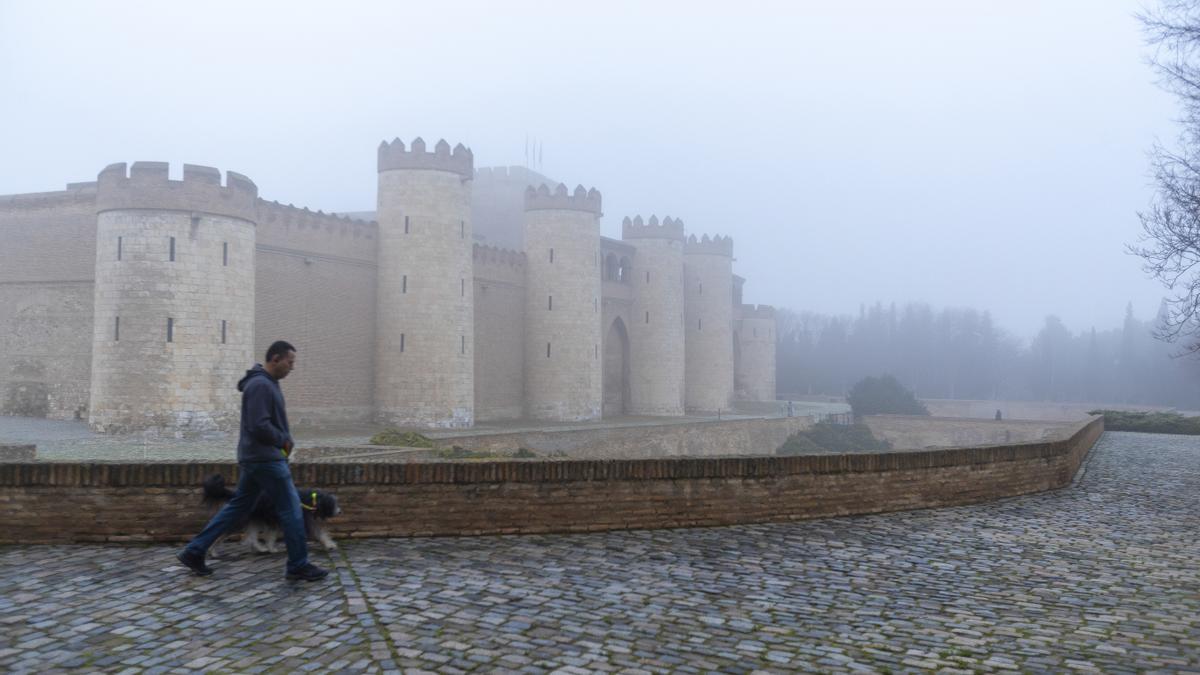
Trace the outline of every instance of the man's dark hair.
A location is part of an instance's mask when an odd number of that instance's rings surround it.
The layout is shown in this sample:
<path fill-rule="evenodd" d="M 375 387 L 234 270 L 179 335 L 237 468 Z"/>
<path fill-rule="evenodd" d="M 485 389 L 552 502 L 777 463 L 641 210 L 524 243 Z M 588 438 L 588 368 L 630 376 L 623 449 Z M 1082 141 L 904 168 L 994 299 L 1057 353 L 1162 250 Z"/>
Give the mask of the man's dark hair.
<path fill-rule="evenodd" d="M 295 347 L 286 341 L 279 340 L 271 344 L 266 352 L 265 363 L 270 363 L 275 356 L 286 356 L 289 351 L 296 351 Z"/>

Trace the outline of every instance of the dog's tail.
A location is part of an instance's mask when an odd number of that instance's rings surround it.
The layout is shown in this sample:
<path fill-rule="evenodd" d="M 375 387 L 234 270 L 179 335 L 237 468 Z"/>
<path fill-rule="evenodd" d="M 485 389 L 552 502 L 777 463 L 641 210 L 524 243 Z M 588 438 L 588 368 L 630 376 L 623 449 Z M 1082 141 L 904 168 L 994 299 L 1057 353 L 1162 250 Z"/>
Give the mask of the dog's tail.
<path fill-rule="evenodd" d="M 210 506 L 225 502 L 232 498 L 234 492 L 228 489 L 222 475 L 218 474 L 214 474 L 208 478 L 203 482 L 203 503 Z"/>

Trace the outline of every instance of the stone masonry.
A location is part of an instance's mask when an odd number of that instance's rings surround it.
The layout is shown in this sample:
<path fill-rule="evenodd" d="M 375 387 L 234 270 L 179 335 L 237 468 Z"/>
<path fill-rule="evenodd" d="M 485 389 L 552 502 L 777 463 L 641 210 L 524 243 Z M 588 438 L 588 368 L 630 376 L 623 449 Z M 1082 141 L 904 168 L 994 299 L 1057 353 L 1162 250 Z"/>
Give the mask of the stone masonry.
<path fill-rule="evenodd" d="M 422 428 L 469 427 L 476 422 L 529 418 L 566 421 L 622 414 L 669 416 L 728 409 L 734 400 L 774 400 L 774 317 L 766 306 L 743 305 L 732 274 L 732 238 L 685 237 L 681 220 L 631 219 L 621 241 L 600 237 L 600 192 L 571 192 L 546 177 L 519 167 L 475 169 L 472 150 L 439 140 L 430 152 L 419 137 L 407 146 L 398 139 L 380 144 L 377 210 L 342 216 L 260 199 L 253 181 L 236 173 L 185 164 L 179 177 L 163 162 L 114 163 L 93 182 L 69 184 L 64 191 L 0 197 L 0 414 L 88 420 L 99 431 L 228 429 L 237 415 L 236 381 L 274 339 L 285 339 L 297 345 L 300 364 L 286 392 L 296 421 L 313 424 L 382 422 Z"/>

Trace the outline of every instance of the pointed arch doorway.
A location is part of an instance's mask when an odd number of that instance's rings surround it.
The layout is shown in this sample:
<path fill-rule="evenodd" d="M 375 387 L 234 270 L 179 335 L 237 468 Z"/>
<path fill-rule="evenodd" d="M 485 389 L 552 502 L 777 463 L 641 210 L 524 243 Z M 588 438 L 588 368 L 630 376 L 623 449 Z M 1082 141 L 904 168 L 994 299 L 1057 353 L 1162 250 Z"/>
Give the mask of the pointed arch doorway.
<path fill-rule="evenodd" d="M 604 336 L 602 369 L 603 375 L 603 417 L 609 417 L 627 414 L 630 403 L 630 376 L 629 355 L 630 351 L 628 333 L 622 319 L 618 316 L 611 324 Z"/>

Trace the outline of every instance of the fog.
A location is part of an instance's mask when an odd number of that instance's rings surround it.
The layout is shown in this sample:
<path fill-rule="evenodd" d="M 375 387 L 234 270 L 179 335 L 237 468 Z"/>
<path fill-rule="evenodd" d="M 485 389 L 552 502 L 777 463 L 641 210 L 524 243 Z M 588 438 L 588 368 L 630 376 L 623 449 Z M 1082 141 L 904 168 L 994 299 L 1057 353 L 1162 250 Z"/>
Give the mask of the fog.
<path fill-rule="evenodd" d="M 681 216 L 691 232 L 734 235 L 737 273 L 747 277 L 746 301 L 831 314 L 856 313 L 862 303 L 915 301 L 990 311 L 996 324 L 1027 340 L 1055 313 L 1071 331 L 1119 328 L 1129 302 L 1140 319 L 1152 319 L 1165 292 L 1123 248 L 1141 232 L 1135 213 L 1151 200 L 1146 152 L 1155 140 L 1174 140 L 1174 103 L 1155 87 L 1132 1 L 870 2 L 348 3 L 48 3 L 4 0 L 0 7 L 0 194 L 61 189 L 65 182 L 91 180 L 109 162 L 144 160 L 205 164 L 244 173 L 256 182 L 263 197 L 329 211 L 371 210 L 375 199 L 375 147 L 385 138 L 461 141 L 473 149 L 477 166 L 527 164 L 568 183 L 597 187 L 604 194 L 603 234 L 617 238 L 623 215 Z"/>

